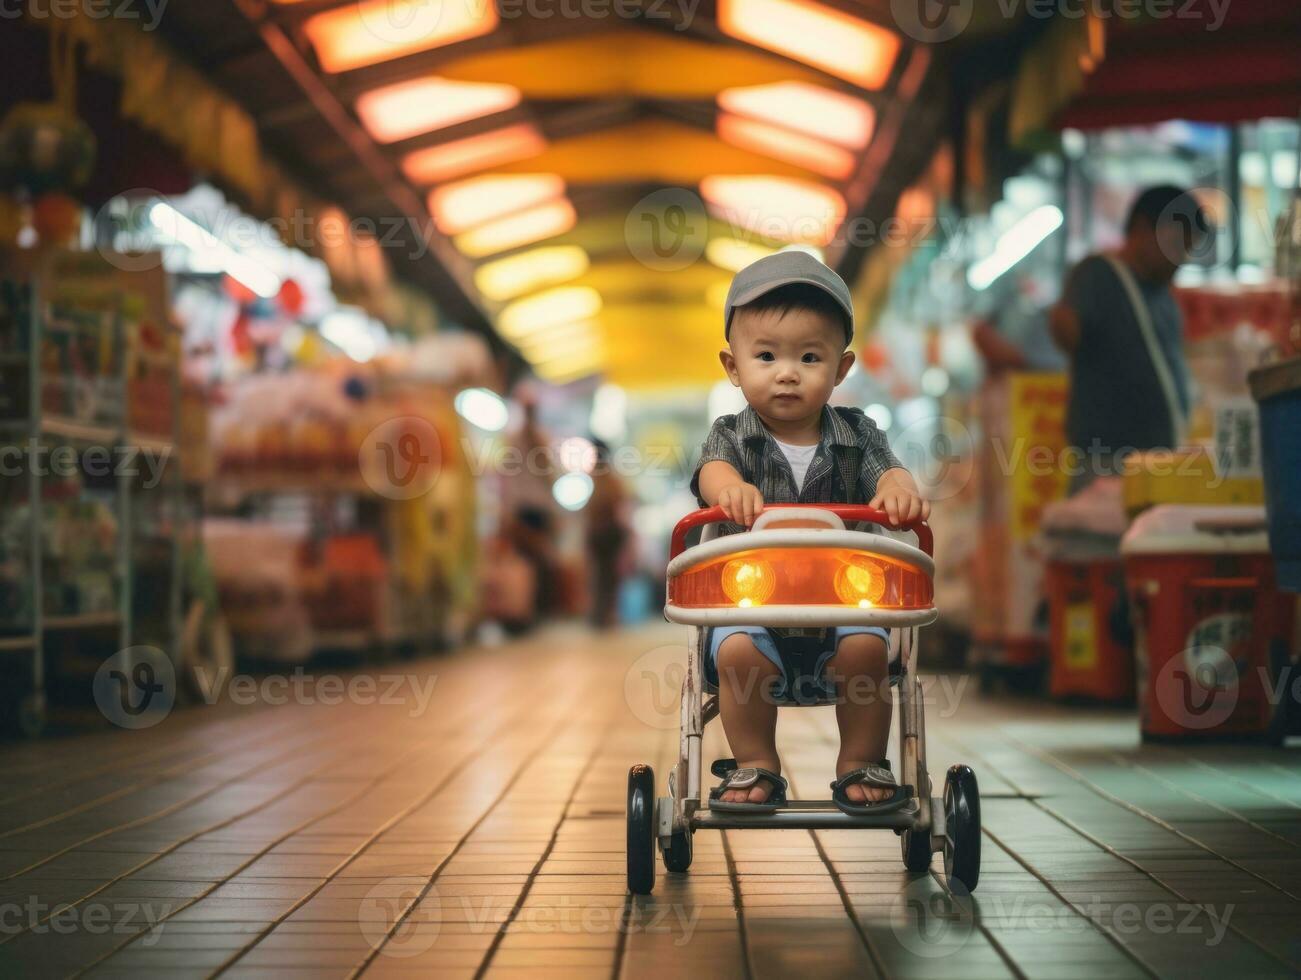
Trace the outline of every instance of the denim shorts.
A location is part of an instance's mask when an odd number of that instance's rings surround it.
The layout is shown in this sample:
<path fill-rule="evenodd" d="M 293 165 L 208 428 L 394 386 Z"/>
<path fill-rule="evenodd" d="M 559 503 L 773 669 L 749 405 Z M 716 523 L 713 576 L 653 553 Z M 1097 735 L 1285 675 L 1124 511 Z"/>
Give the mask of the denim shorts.
<path fill-rule="evenodd" d="M 705 680 L 712 687 L 716 688 L 718 683 L 717 657 L 722 641 L 733 634 L 741 633 L 749 636 L 761 654 L 781 670 L 783 676 L 773 694 L 779 700 L 786 700 L 792 697 L 789 687 L 789 662 L 784 660 L 773 635 L 764 627 L 738 626 L 721 626 L 710 629 L 709 651 L 704 663 Z M 883 627 L 843 626 L 829 629 L 826 638 L 826 649 L 817 655 L 812 678 L 820 682 L 828 663 L 834 655 L 840 640 L 847 636 L 858 634 L 866 634 L 880 637 L 889 648 L 889 631 Z"/>

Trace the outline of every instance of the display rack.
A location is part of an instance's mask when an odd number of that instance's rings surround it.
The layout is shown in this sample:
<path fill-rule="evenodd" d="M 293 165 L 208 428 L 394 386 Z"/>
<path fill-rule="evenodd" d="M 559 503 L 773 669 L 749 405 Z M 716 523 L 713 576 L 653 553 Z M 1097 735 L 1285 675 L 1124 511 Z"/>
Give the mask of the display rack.
<path fill-rule="evenodd" d="M 472 475 L 459 450 L 459 429 L 449 392 L 423 382 L 387 373 L 367 378 L 368 395 L 343 426 L 341 419 L 316 420 L 332 434 L 318 439 L 319 456 L 304 457 L 305 440 L 297 445 L 293 459 L 268 450 L 275 433 L 306 422 L 311 410 L 293 406 L 267 417 L 242 416 L 220 443 L 218 470 L 206 487 L 206 512 L 212 517 L 209 546 L 218 579 L 223 583 L 223 607 L 242 654 L 260 659 L 297 660 L 324 651 L 382 655 L 444 647 L 459 642 L 474 616 L 462 587 L 473 574 L 473 560 L 457 548 L 464 535 L 473 535 Z M 418 415 L 439 430 L 443 451 L 440 475 L 425 492 L 412 499 L 393 499 L 361 473 L 357 456 L 367 432 L 386 421 Z M 261 557 L 256 576 L 238 574 L 251 550 Z M 322 386 L 342 385 L 342 379 L 320 376 Z M 229 432 L 238 432 L 243 442 L 235 446 Z M 246 394 L 232 399 L 237 412 Z M 260 412 L 267 402 L 252 396 Z"/>
<path fill-rule="evenodd" d="M 0 618 L 0 670 L 4 675 L 0 722 L 23 733 L 37 735 L 45 725 L 50 674 L 49 641 L 54 634 L 113 632 L 116 651 L 128 651 L 137 641 L 137 540 L 133 505 L 137 489 L 129 468 L 116 465 L 123 452 L 146 450 L 164 455 L 164 509 L 172 521 L 179 518 L 180 467 L 174 464 L 176 437 L 174 412 L 169 436 L 139 432 L 131 428 L 131 372 L 139 355 L 128 340 L 129 312 L 142 302 L 127 274 L 97 254 L 4 252 L 0 254 L 0 280 L 26 293 L 26 309 L 10 311 L 10 337 L 0 336 L 0 363 L 4 366 L 6 387 L 21 382 L 27 395 L 0 404 L 0 444 L 12 449 L 18 439 L 26 486 L 26 567 L 29 598 L 25 618 Z M 93 498 L 107 498 L 116 524 L 110 585 L 113 601 L 90 603 L 101 608 L 68 610 L 66 595 L 53 604 L 48 535 L 53 540 L 49 495 L 59 489 L 43 466 L 33 462 L 66 445 L 73 451 L 84 506 L 93 507 Z M 99 344 L 98 352 L 113 368 L 112 373 L 80 378 L 51 370 L 59 345 L 55 323 L 79 318 L 92 322 L 82 342 Z M 169 533 L 166 606 L 149 639 L 175 652 L 180 623 L 180 541 Z M 104 484 L 92 489 L 85 454 L 93 446 L 112 464 Z M 173 406 L 180 390 L 176 366 L 169 373 Z M 66 410 L 50 409 L 61 394 Z"/>

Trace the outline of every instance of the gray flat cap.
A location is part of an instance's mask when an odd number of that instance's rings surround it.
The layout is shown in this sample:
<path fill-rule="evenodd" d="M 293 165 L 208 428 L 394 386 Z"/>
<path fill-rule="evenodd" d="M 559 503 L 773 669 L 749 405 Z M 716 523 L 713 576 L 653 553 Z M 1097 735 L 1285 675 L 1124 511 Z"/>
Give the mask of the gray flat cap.
<path fill-rule="evenodd" d="M 755 261 L 738 272 L 732 281 L 725 303 L 725 337 L 730 337 L 730 325 L 735 310 L 782 286 L 798 283 L 812 285 L 826 292 L 846 314 L 847 344 L 853 333 L 853 305 L 848 288 L 839 275 L 815 257 L 804 251 L 791 250 L 778 252 Z"/>

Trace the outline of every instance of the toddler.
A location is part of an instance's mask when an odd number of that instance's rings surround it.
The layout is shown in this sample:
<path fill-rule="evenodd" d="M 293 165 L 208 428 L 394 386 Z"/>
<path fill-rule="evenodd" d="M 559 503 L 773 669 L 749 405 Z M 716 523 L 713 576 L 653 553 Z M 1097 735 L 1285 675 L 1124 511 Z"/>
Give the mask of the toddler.
<path fill-rule="evenodd" d="M 853 326 L 852 302 L 846 284 L 832 270 L 804 251 L 783 251 L 754 262 L 735 276 L 725 303 L 725 340 L 720 360 L 732 384 L 741 388 L 748 406 L 742 413 L 717 418 L 705 442 L 690 486 L 703 506 L 720 505 L 736 525 L 751 526 L 767 503 L 863 503 L 884 510 L 894 525 L 930 515 L 914 480 L 892 453 L 883 432 L 859 409 L 827 406 L 833 389 L 844 379 L 855 359 L 849 348 Z M 778 702 L 789 693 L 783 655 L 790 663 L 791 645 L 811 641 L 804 630 L 769 630 L 762 627 L 718 627 L 710 631 L 705 674 L 719 688 L 720 717 L 738 766 L 710 793 L 712 809 L 769 813 L 785 803 L 787 786 L 774 745 Z M 814 672 L 835 687 L 840 746 L 832 788 L 835 805 L 850 814 L 876 813 L 906 805 L 907 799 L 884 761 L 891 711 L 887 690 L 887 631 L 874 627 L 840 627 L 812 632 L 821 645 Z"/>

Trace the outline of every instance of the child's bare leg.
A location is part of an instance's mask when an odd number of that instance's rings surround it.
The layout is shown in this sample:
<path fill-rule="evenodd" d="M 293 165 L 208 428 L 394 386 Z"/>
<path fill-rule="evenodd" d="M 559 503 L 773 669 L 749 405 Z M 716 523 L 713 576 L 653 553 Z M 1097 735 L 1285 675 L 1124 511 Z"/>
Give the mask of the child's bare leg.
<path fill-rule="evenodd" d="M 840 639 L 836 653 L 828 663 L 828 675 L 835 680 L 837 699 L 836 713 L 841 742 L 836 768 L 837 777 L 864 766 L 877 764 L 886 754 L 892 709 L 887 678 L 888 656 L 886 643 L 879 637 L 868 634 L 853 634 Z M 852 802 L 883 800 L 892 793 L 886 788 L 851 785 L 844 791 Z"/>
<path fill-rule="evenodd" d="M 775 744 L 777 706 L 770 694 L 771 683 L 781 674 L 775 664 L 762 655 L 750 638 L 743 634 L 733 634 L 723 640 L 718 650 L 719 696 L 720 715 L 729 745 L 740 767 L 761 767 L 780 774 L 780 764 Z M 722 801 L 762 803 L 772 790 L 769 783 L 761 781 L 748 789 L 727 790 L 721 797 Z"/>

